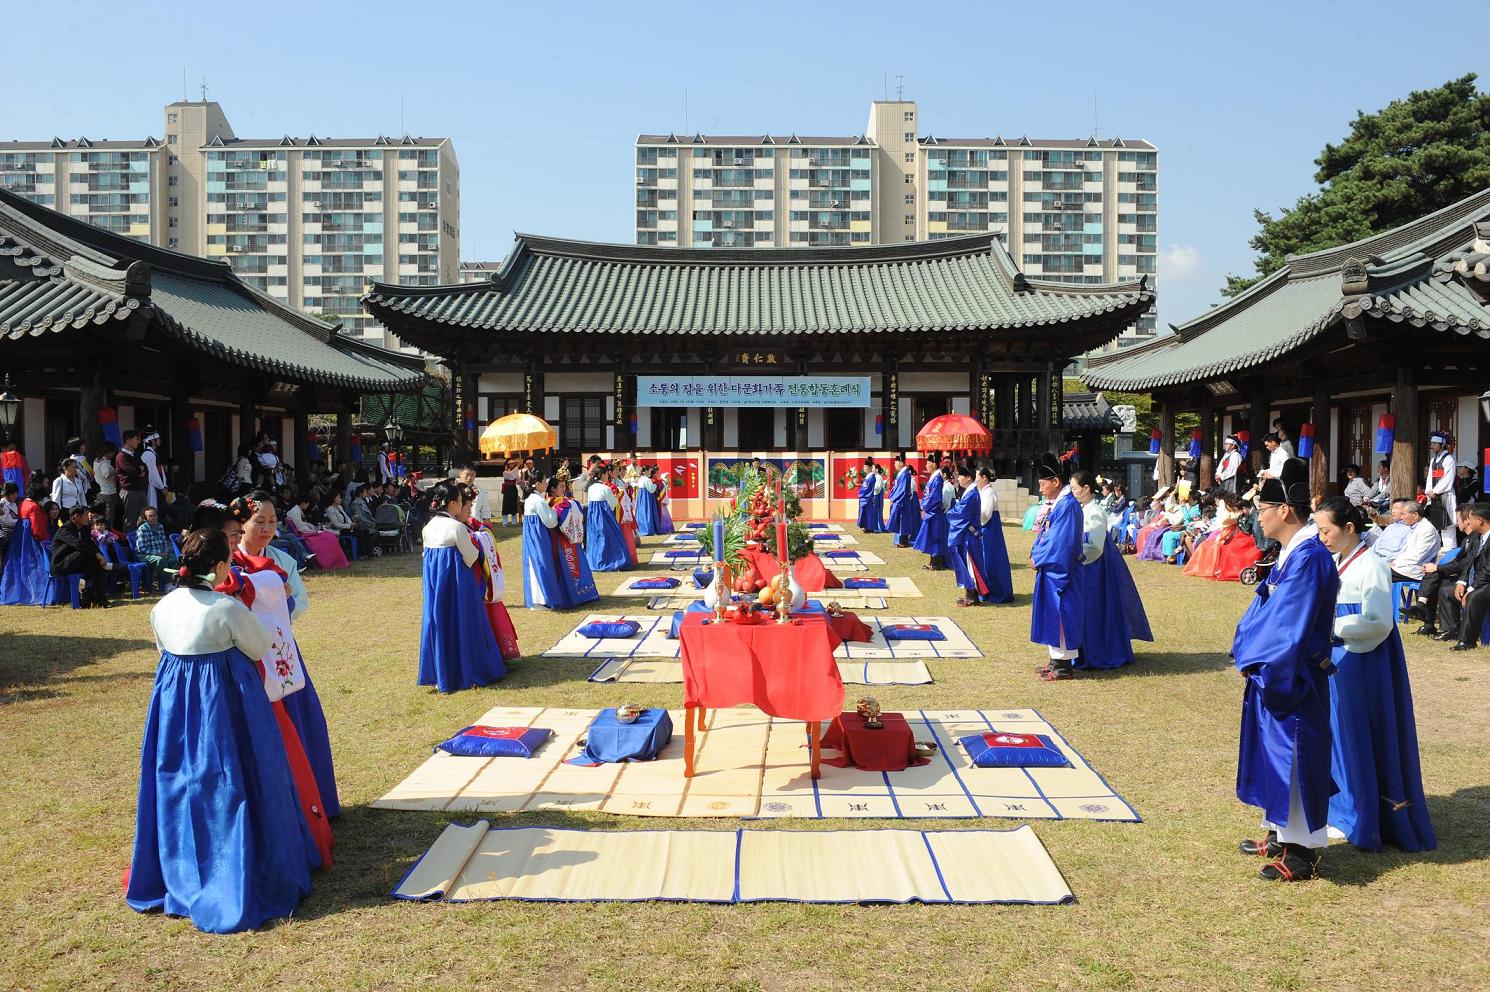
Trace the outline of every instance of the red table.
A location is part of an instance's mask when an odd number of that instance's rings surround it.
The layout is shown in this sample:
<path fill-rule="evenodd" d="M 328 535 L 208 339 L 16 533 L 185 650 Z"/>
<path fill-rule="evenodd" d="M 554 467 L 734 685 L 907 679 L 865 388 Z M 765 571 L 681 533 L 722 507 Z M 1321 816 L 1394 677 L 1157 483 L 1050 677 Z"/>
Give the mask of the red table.
<path fill-rule="evenodd" d="M 836 617 L 826 615 L 830 628 L 840 642 L 854 642 L 867 643 L 872 641 L 873 633 L 870 628 L 859 619 L 856 614 L 848 611 L 843 611 Z"/>
<path fill-rule="evenodd" d="M 814 553 L 794 561 L 793 571 L 799 585 L 805 592 L 818 592 L 827 589 L 840 588 L 843 584 L 824 564 Z M 761 577 L 768 580 L 775 577 L 780 570 L 778 561 L 768 554 L 761 551 L 747 550 L 741 553 L 754 567 Z"/>
<path fill-rule="evenodd" d="M 715 623 L 703 613 L 686 614 L 679 632 L 685 696 L 685 777 L 694 775 L 694 730 L 704 730 L 704 710 L 751 703 L 773 717 L 805 721 L 811 745 L 812 778 L 820 778 L 820 723 L 841 713 L 845 691 L 832 653 L 839 642 L 822 614 L 796 615 L 789 624 L 778 624 L 773 620 L 758 624 Z"/>
<path fill-rule="evenodd" d="M 881 712 L 882 729 L 864 728 L 864 718 L 856 712 L 844 712 L 832 721 L 822 741 L 822 747 L 841 751 L 844 757 L 827 759 L 829 763 L 841 767 L 852 765 L 864 770 L 885 772 L 903 770 L 909 766 L 926 764 L 930 761 L 915 754 L 913 733 L 903 715 L 896 712 Z"/>

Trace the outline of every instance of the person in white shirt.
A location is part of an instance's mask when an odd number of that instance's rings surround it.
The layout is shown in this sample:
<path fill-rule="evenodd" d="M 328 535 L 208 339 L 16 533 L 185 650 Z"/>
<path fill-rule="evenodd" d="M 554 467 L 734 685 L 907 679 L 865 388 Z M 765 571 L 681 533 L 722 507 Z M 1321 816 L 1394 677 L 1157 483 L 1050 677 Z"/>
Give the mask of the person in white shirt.
<path fill-rule="evenodd" d="M 1430 435 L 1430 454 L 1424 487 L 1431 513 L 1438 511 L 1441 546 L 1447 548 L 1454 546 L 1456 531 L 1454 520 L 1457 501 L 1454 488 L 1457 466 L 1451 450 L 1451 438 L 1445 432 L 1435 432 Z"/>
<path fill-rule="evenodd" d="M 1226 491 L 1232 493 L 1236 493 L 1237 479 L 1237 474 L 1241 464 L 1240 445 L 1239 439 L 1233 435 L 1228 435 L 1223 442 L 1223 453 L 1216 468 L 1215 475 L 1216 484 Z"/>
<path fill-rule="evenodd" d="M 65 512 L 77 506 L 88 507 L 88 486 L 86 477 L 80 473 L 77 461 L 69 457 L 61 463 L 59 474 L 54 481 L 51 492 L 51 499 Z"/>
<path fill-rule="evenodd" d="M 486 492 L 476 485 L 477 473 L 474 465 L 466 464 L 459 469 L 456 479 L 475 493 L 469 514 L 473 518 L 480 521 L 484 525 L 490 525 L 493 521 L 488 499 Z"/>
<path fill-rule="evenodd" d="M 1441 549 L 1441 535 L 1423 515 L 1422 507 L 1414 501 L 1404 500 L 1401 504 L 1401 519 L 1408 529 L 1406 541 L 1401 550 L 1391 562 L 1392 581 L 1420 582 L 1424 576 L 1423 565 L 1436 560 Z"/>
<path fill-rule="evenodd" d="M 234 466 L 234 474 L 238 481 L 238 492 L 245 492 L 253 488 L 253 469 L 252 448 L 247 444 L 241 444 L 238 449 L 237 457 Z"/>
<path fill-rule="evenodd" d="M 140 461 L 146 473 L 146 505 L 159 509 L 164 502 L 163 496 L 166 488 L 164 476 L 159 464 L 158 448 L 161 436 L 151 428 L 146 428 L 143 433 L 140 451 Z"/>
<path fill-rule="evenodd" d="M 1278 438 L 1279 446 L 1286 453 L 1285 458 L 1296 458 L 1294 445 L 1292 442 L 1290 428 L 1279 418 L 1273 422 L 1273 431 Z"/>
<path fill-rule="evenodd" d="M 1389 464 L 1388 460 L 1383 459 L 1378 462 L 1378 475 L 1372 488 L 1370 502 L 1378 514 L 1387 512 L 1391 499 L 1390 495 L 1391 483 Z"/>
<path fill-rule="evenodd" d="M 1346 467 L 1346 485 L 1342 494 L 1355 506 L 1362 507 L 1372 495 L 1372 487 L 1361 476 L 1361 469 L 1359 465 L 1351 464 Z"/>
<path fill-rule="evenodd" d="M 1266 467 L 1258 473 L 1258 480 L 1275 479 L 1280 478 L 1282 466 L 1292 457 L 1290 446 L 1275 433 L 1270 433 L 1264 437 L 1264 444 L 1268 452 L 1268 461 Z"/>
<path fill-rule="evenodd" d="M 394 479 L 389 453 L 389 445 L 386 441 L 379 445 L 378 460 L 379 480 L 381 484 L 385 485 Z"/>
<path fill-rule="evenodd" d="M 96 503 L 107 507 L 107 521 L 110 527 L 117 527 L 120 508 L 120 499 L 114 465 L 114 458 L 118 448 L 110 442 L 106 442 L 99 456 L 93 461 L 93 477 L 99 488 Z"/>

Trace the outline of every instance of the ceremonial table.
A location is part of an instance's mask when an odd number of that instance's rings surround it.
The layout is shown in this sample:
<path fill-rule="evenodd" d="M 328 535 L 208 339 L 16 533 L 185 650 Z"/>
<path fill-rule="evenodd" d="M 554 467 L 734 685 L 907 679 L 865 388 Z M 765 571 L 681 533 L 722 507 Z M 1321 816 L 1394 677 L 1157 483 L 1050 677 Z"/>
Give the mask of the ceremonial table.
<path fill-rule="evenodd" d="M 822 747 L 842 752 L 842 757 L 827 762 L 844 768 L 852 765 L 867 771 L 900 771 L 911 765 L 927 764 L 930 760 L 916 755 L 912 731 L 903 715 L 896 712 L 881 713 L 882 728 L 866 729 L 865 718 L 856 712 L 845 712 L 833 720 L 823 738 Z"/>
<path fill-rule="evenodd" d="M 841 713 L 845 693 L 833 652 L 839 643 L 822 614 L 797 614 L 785 625 L 771 619 L 759 624 L 718 623 L 702 614 L 685 615 L 680 631 L 685 704 L 685 777 L 693 777 L 695 730 L 703 731 L 705 710 L 751 703 L 770 716 L 804 721 L 808 727 L 812 778 L 820 778 L 820 723 Z"/>

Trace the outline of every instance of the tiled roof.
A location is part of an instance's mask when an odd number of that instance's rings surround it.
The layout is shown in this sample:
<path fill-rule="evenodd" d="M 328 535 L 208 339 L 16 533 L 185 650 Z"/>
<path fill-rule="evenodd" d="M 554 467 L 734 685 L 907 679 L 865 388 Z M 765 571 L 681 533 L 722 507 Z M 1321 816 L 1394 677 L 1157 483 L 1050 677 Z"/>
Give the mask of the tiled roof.
<path fill-rule="evenodd" d="M 1490 189 L 1400 227 L 1348 245 L 1292 258 L 1287 265 L 1236 298 L 1174 329 L 1177 333 L 1128 350 L 1091 359 L 1082 379 L 1090 387 L 1130 391 L 1203 382 L 1252 369 L 1301 348 L 1341 321 L 1367 317 L 1490 339 L 1490 280 L 1480 278 L 1490 254 Z"/>
<path fill-rule="evenodd" d="M 1113 410 L 1103 394 L 1098 393 L 1064 393 L 1062 414 L 1064 428 L 1068 430 L 1112 430 L 1122 425 L 1122 420 Z"/>
<path fill-rule="evenodd" d="M 225 263 L 173 252 L 107 232 L 0 190 L 0 354 L 8 341 L 134 319 L 151 323 L 196 353 L 290 381 L 372 391 L 398 391 L 421 387 L 426 376 L 411 360 L 343 337 L 336 328 L 298 313 L 244 285 Z"/>
<path fill-rule="evenodd" d="M 1097 320 L 1114 335 L 1148 309 L 1154 297 L 1146 279 L 1103 286 L 1079 286 L 1026 279 L 992 233 L 938 241 L 853 248 L 753 249 L 686 249 L 604 244 L 519 235 L 512 254 L 490 281 L 429 288 L 374 284 L 362 301 L 370 313 L 386 322 L 474 329 L 558 333 L 778 335 L 1050 327 Z"/>

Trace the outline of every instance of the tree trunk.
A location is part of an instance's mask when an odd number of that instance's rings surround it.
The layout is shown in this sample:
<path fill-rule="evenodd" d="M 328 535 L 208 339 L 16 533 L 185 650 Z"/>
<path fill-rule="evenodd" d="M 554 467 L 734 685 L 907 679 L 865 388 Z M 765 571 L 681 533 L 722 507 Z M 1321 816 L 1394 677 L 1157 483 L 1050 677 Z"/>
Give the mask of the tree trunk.
<path fill-rule="evenodd" d="M 1176 485 L 1176 479 L 1174 455 L 1175 439 L 1175 414 L 1171 402 L 1165 401 L 1161 406 L 1160 422 L 1161 438 L 1158 460 L 1158 485 L 1162 488 Z"/>
<path fill-rule="evenodd" d="M 1391 494 L 1393 499 L 1415 497 L 1418 488 L 1420 467 L 1417 460 L 1416 443 L 1418 432 L 1418 416 L 1419 394 L 1410 369 L 1399 368 L 1397 381 L 1392 388 L 1389 410 L 1395 418 L 1394 441 L 1390 464 Z"/>

